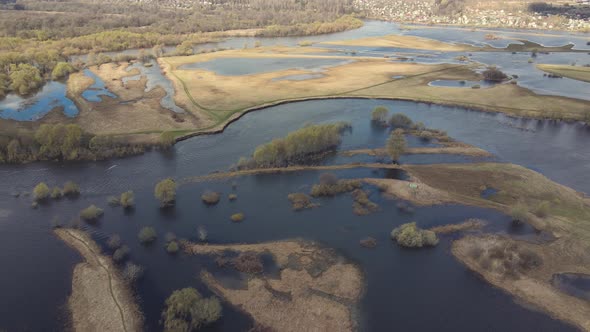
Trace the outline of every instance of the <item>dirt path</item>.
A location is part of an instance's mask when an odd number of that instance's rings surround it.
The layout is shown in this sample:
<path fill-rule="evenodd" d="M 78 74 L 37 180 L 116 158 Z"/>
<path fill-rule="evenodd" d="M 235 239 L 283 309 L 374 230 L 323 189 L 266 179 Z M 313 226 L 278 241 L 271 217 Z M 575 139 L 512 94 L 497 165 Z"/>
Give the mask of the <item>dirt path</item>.
<path fill-rule="evenodd" d="M 59 238 L 78 251 L 86 261 L 75 266 L 72 284 L 72 294 L 69 300 L 69 307 L 72 313 L 74 331 L 140 331 L 142 326 L 142 317 L 137 306 L 132 297 L 128 287 L 119 275 L 112 261 L 107 257 L 100 254 L 100 249 L 87 235 L 80 231 L 69 229 L 59 229 L 55 231 Z"/>

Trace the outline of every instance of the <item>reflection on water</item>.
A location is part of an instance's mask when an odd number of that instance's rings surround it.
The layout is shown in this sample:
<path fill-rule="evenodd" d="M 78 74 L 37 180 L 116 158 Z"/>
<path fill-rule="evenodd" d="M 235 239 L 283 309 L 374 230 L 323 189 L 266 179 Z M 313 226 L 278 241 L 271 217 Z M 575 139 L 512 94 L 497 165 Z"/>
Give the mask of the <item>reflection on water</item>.
<path fill-rule="evenodd" d="M 45 84 L 40 91 L 29 97 L 22 97 L 13 93 L 9 94 L 6 98 L 0 101 L 0 118 L 21 121 L 34 121 L 41 118 L 54 108 L 61 108 L 66 116 L 73 117 L 78 114 L 78 110 L 75 104 L 66 95 L 66 84 L 58 81 L 52 81 Z"/>
<path fill-rule="evenodd" d="M 131 65 L 126 69 L 128 72 L 134 69 L 138 69 L 141 74 L 125 77 L 121 80 L 125 84 L 129 81 L 138 80 L 144 75 L 147 79 L 145 92 L 149 92 L 157 87 L 161 88 L 167 93 L 160 101 L 161 106 L 174 112 L 183 114 L 184 110 L 175 104 L 174 99 L 175 91 L 172 83 L 169 79 L 165 77 L 160 68 L 155 60 L 152 60 L 148 63 L 152 65 L 146 66 L 142 62 L 137 62 Z"/>
<path fill-rule="evenodd" d="M 351 62 L 350 60 L 315 58 L 217 58 L 207 61 L 181 65 L 177 69 L 186 70 L 202 69 L 215 72 L 216 74 L 230 76 L 237 76 L 255 74 L 292 69 L 319 71 L 327 67 L 342 65 Z"/>

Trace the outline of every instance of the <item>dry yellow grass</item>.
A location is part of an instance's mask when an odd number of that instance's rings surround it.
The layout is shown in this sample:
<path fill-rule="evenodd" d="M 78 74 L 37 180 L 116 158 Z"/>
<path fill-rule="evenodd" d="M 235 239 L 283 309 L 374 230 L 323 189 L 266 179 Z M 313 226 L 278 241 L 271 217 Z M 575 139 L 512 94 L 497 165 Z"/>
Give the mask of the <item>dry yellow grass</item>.
<path fill-rule="evenodd" d="M 128 285 L 122 280 L 116 267 L 110 258 L 100 254 L 100 249 L 88 235 L 80 231 L 69 229 L 57 229 L 55 232 L 58 237 L 74 249 L 78 251 L 85 261 L 75 266 L 73 274 L 72 287 L 72 293 L 68 301 L 68 306 L 72 315 L 72 322 L 74 331 L 107 331 L 120 332 L 141 331 L 143 326 L 143 317 L 138 306 L 135 302 Z"/>
<path fill-rule="evenodd" d="M 183 244 L 188 253 L 201 255 L 220 254 L 227 250 L 241 252 L 270 253 L 281 268 L 280 279 L 257 276 L 249 279 L 245 289 L 226 288 L 210 274 L 206 272 L 201 275 L 202 279 L 218 294 L 253 317 L 257 324 L 279 331 L 354 331 L 356 326 L 351 310 L 357 303 L 363 288 L 362 274 L 357 266 L 341 261 L 331 250 L 323 249 L 312 243 L 293 240 L 254 244 L 216 245 Z"/>
<path fill-rule="evenodd" d="M 124 134 L 135 134 L 128 139 L 143 142 L 157 140 L 158 135 L 149 135 L 150 132 L 158 132 L 172 130 L 192 129 L 202 125 L 198 118 L 190 114 L 177 114 L 160 106 L 160 101 L 165 94 L 164 89 L 157 87 L 146 94 L 145 89 L 147 80 L 144 76 L 140 80 L 123 83 L 122 78 L 139 74 L 138 70 L 126 71 L 128 64 L 119 65 L 112 63 L 91 67 L 90 70 L 102 79 L 108 89 L 118 96 L 117 98 L 102 97 L 102 102 L 88 102 L 80 94 L 92 84 L 93 80 L 82 73 L 75 73 L 68 81 L 68 95 L 76 104 L 80 111 L 77 117 L 71 119 L 67 118 L 60 112 L 52 112 L 45 117 L 43 121 L 47 123 L 66 122 L 73 122 L 78 124 L 87 132 L 99 135 Z"/>
<path fill-rule="evenodd" d="M 585 331 L 590 331 L 590 303 L 562 293 L 550 283 L 553 274 L 562 272 L 590 274 L 590 262 L 589 255 L 582 256 L 570 254 L 571 250 L 565 248 L 563 240 L 559 240 L 554 243 L 546 245 L 538 245 L 496 236 L 475 237 L 469 236 L 453 242 L 452 253 L 469 268 L 483 276 L 488 282 L 512 294 L 521 300 L 543 310 L 555 318 L 560 319 L 572 324 Z M 470 253 L 475 248 L 486 250 L 495 245 L 504 245 L 508 243 L 515 243 L 532 251 L 539 255 L 543 261 L 542 265 L 515 279 L 505 277 L 483 267 L 476 261 Z"/>
<path fill-rule="evenodd" d="M 573 79 L 586 82 L 590 82 L 590 67 L 563 65 L 539 64 L 538 63 L 537 68 L 546 72 Z"/>

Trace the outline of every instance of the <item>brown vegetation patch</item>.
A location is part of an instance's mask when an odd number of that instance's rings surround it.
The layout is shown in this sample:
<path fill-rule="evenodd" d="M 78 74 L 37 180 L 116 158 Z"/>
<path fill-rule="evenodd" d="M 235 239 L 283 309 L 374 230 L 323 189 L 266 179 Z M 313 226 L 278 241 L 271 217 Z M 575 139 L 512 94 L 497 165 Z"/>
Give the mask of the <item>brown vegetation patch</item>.
<path fill-rule="evenodd" d="M 90 237 L 83 232 L 71 229 L 56 229 L 55 232 L 58 237 L 81 254 L 86 261 L 75 266 L 73 274 L 72 287 L 72 294 L 67 302 L 72 315 L 73 327 L 75 331 L 142 331 L 143 318 L 138 306 L 135 302 L 128 285 L 123 279 L 112 261 L 109 257 L 101 255 L 99 247 L 94 243 Z"/>
<path fill-rule="evenodd" d="M 356 189 L 352 192 L 353 202 L 353 212 L 357 215 L 367 215 L 377 211 L 379 209 L 378 205 L 370 200 L 367 192 L 361 189 Z"/>
<path fill-rule="evenodd" d="M 234 305 L 239 307 L 253 317 L 257 324 L 278 331 L 353 331 L 357 323 L 352 319 L 352 311 L 357 302 L 362 290 L 362 276 L 358 267 L 345 261 L 331 250 L 322 248 L 309 242 L 291 240 L 256 244 L 216 245 L 204 245 L 185 243 L 185 251 L 194 254 L 217 254 L 229 250 L 243 253 L 247 252 L 256 254 L 269 253 L 275 258 L 281 270 L 279 279 L 267 278 L 260 274 L 248 280 L 246 288 L 237 290 L 226 288 L 210 274 L 205 271 L 202 275 L 203 280 L 218 294 Z"/>
<path fill-rule="evenodd" d="M 470 269 L 480 274 L 490 283 L 514 295 L 518 298 L 541 309 L 557 319 L 561 319 L 586 331 L 590 330 L 590 319 L 588 319 L 590 311 L 590 303 L 563 293 L 551 285 L 552 274 L 563 272 L 588 273 L 590 269 L 590 260 L 588 255 L 579 255 L 579 244 L 567 248 L 573 244 L 566 240 L 560 239 L 550 244 L 540 245 L 498 236 L 491 236 L 479 237 L 469 236 L 453 242 L 452 253 Z"/>
<path fill-rule="evenodd" d="M 456 202 L 444 190 L 440 190 L 429 186 L 423 183 L 415 181 L 407 181 L 392 179 L 364 178 L 363 181 L 370 184 L 378 186 L 383 193 L 408 201 L 420 206 L 435 205 Z"/>
<path fill-rule="evenodd" d="M 455 224 L 449 224 L 435 227 L 428 229 L 438 234 L 447 234 L 466 231 L 479 229 L 485 226 L 487 223 L 486 221 L 478 219 L 469 219 L 461 223 Z"/>
<path fill-rule="evenodd" d="M 308 209 L 313 208 L 319 206 L 319 204 L 315 203 L 312 202 L 311 197 L 303 193 L 292 193 L 288 195 L 288 198 L 292 205 L 293 210 L 298 211 L 305 209 Z"/>
<path fill-rule="evenodd" d="M 241 252 L 237 257 L 232 260 L 233 265 L 238 271 L 251 274 L 258 274 L 263 272 L 263 264 L 261 259 L 257 253 L 253 252 Z"/>

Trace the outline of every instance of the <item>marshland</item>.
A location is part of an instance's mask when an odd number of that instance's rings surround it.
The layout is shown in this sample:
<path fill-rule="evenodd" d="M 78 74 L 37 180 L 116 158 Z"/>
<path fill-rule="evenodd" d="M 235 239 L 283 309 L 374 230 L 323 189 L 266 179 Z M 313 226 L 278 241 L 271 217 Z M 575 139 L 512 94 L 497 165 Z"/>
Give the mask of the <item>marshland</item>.
<path fill-rule="evenodd" d="M 0 259 L 3 269 L 0 279 L 0 330 L 92 330 L 108 321 L 113 331 L 203 329 L 212 331 L 271 330 L 461 330 L 573 331 L 590 329 L 586 318 L 590 312 L 586 283 L 590 270 L 588 243 L 590 236 L 590 178 L 586 176 L 590 159 L 590 85 L 584 77 L 590 57 L 585 34 L 542 31 L 525 35 L 499 29 L 495 40 L 485 40 L 486 30 L 399 26 L 395 23 L 347 18 L 320 34 L 308 27 L 308 36 L 292 36 L 305 27 L 275 28 L 244 35 L 207 35 L 207 43 L 193 43 L 181 56 L 173 46 L 163 46 L 160 54 L 146 44 L 128 50 L 105 48 L 103 58 L 59 79 L 50 79 L 33 92 L 8 91 L 0 103 L 0 240 L 4 246 Z M 192 315 L 182 315 L 183 306 L 194 309 Z M 82 49 L 75 59 L 89 62 Z"/>

